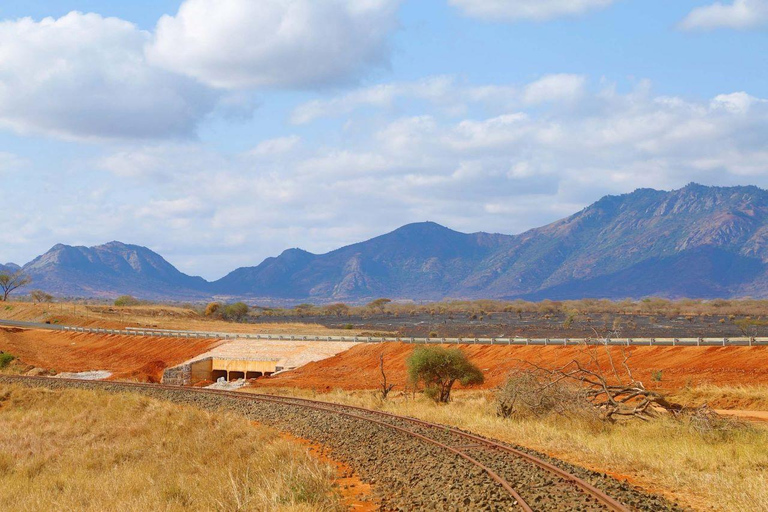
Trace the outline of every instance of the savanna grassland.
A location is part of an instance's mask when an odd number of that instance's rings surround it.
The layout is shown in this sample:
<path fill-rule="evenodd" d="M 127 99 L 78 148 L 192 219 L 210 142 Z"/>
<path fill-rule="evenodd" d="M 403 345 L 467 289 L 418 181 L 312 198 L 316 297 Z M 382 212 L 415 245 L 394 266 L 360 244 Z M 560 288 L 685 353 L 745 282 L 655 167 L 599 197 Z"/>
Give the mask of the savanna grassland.
<path fill-rule="evenodd" d="M 343 509 L 333 484 L 334 471 L 325 463 L 310 457 L 304 448 L 281 437 L 272 429 L 252 424 L 235 414 L 206 412 L 130 394 L 116 394 L 78 390 L 51 390 L 1 385 L 0 390 L 0 502 L 5 510 L 42 511 L 46 510 L 119 511 L 152 510 L 333 511 Z"/>
<path fill-rule="evenodd" d="M 377 391 L 345 391 L 339 389 L 324 393 L 316 393 L 306 389 L 270 388 L 271 392 L 361 406 L 454 426 L 496 439 L 538 450 L 566 461 L 623 479 L 697 510 L 751 511 L 768 510 L 768 427 L 761 424 L 727 420 L 714 428 L 703 430 L 697 428 L 689 421 L 664 416 L 647 422 L 637 420 L 619 424 L 610 424 L 590 416 L 556 414 L 503 418 L 498 415 L 494 390 L 455 392 L 452 403 L 440 405 L 422 395 L 396 391 L 386 400 L 381 400 Z M 760 392 L 762 400 L 768 397 L 768 387 Z"/>

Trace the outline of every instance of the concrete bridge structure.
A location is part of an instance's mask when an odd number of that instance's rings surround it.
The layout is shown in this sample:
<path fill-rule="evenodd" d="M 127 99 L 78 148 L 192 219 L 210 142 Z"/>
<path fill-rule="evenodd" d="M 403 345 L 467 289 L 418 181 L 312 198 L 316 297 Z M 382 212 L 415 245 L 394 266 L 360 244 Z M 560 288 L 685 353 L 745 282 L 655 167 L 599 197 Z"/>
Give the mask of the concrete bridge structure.
<path fill-rule="evenodd" d="M 162 381 L 166 384 L 175 385 L 189 385 L 204 381 L 216 382 L 220 378 L 230 381 L 267 377 L 278 372 L 295 368 L 314 361 L 325 359 L 353 347 L 357 343 L 345 342 L 330 342 L 322 343 L 294 340 L 257 340 L 243 339 L 224 340 L 214 349 L 182 364 L 165 370 Z"/>

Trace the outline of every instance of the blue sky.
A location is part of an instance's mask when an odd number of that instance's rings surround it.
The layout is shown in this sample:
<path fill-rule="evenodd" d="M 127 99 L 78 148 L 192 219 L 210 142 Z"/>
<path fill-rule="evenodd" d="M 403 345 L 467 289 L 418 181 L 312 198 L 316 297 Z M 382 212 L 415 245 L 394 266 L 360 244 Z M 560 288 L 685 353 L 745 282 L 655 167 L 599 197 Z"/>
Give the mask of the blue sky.
<path fill-rule="evenodd" d="M 0 181 L 14 193 L 0 206 L 1 260 L 23 263 L 58 243 L 92 245 L 115 239 L 152 247 L 186 272 L 215 278 L 238 266 L 252 265 L 291 246 L 321 252 L 388 231 L 408 222 L 432 220 L 462 231 L 520 232 L 566 216 L 607 194 L 626 193 L 639 187 L 676 188 L 692 181 L 713 185 L 768 184 L 768 1 L 544 0 L 202 0 L 168 1 L 30 0 L 0 7 Z"/>

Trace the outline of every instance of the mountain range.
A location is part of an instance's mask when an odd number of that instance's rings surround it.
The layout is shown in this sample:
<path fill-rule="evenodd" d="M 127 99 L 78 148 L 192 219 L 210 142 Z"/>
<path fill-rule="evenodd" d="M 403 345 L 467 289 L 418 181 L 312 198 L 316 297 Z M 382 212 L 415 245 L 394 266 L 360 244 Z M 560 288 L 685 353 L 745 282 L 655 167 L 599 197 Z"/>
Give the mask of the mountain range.
<path fill-rule="evenodd" d="M 768 297 L 768 191 L 755 187 L 710 187 L 694 184 L 670 192 L 643 188 L 621 196 L 607 196 L 579 212 L 557 222 L 516 235 L 480 233 L 464 234 L 430 222 L 409 224 L 387 234 L 321 255 L 293 248 L 254 267 L 242 267 L 213 282 L 186 275 L 148 248 L 116 242 L 89 248 L 58 245 L 22 267 L 33 280 L 32 287 L 60 296 L 81 297 L 112 297 L 123 294 L 158 300 L 246 299 L 288 303 L 341 301 L 360 302 L 379 297 L 418 300 L 438 300 L 446 298 L 555 299 L 594 297 L 619 299 L 651 296 L 712 298 L 745 296 Z"/>

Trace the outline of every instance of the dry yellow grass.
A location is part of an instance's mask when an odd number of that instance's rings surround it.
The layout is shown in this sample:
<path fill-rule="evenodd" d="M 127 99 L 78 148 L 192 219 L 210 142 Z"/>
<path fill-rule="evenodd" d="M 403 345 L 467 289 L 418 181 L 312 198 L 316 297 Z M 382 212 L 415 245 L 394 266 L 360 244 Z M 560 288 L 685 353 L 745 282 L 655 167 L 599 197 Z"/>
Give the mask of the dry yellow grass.
<path fill-rule="evenodd" d="M 444 407 L 417 395 L 415 400 L 401 393 L 383 403 L 372 391 L 335 391 L 319 395 L 307 390 L 275 389 L 269 391 L 367 407 L 463 428 L 487 436 L 536 449 L 576 464 L 630 479 L 633 483 L 676 500 L 682 504 L 701 510 L 746 511 L 768 510 L 768 429 L 759 425 L 742 430 L 722 439 L 704 439 L 679 422 L 669 419 L 615 426 L 570 420 L 560 417 L 540 419 L 505 420 L 496 415 L 492 392 L 465 391 L 456 393 L 454 402 Z M 264 388 L 253 391 L 267 392 Z"/>
<path fill-rule="evenodd" d="M 341 508 L 332 484 L 333 472 L 328 466 L 310 457 L 302 447 L 280 438 L 273 430 L 253 425 L 237 415 L 214 414 L 131 394 L 119 395 L 78 390 L 53 391 L 0 385 L 0 501 L 4 510 L 39 511 L 51 510 L 110 511 L 160 510 L 285 511 L 337 510 Z"/>
<path fill-rule="evenodd" d="M 700 386 L 686 387 L 675 391 L 672 398 L 678 402 L 693 406 L 698 406 L 706 404 L 713 408 L 726 409 L 735 409 L 755 411 L 768 411 L 768 386 L 764 385 L 717 385 L 705 384 Z"/>
<path fill-rule="evenodd" d="M 163 329 L 210 331 L 214 332 L 294 334 L 316 333 L 332 335 L 353 335 L 360 334 L 360 330 L 330 329 L 319 324 L 307 323 L 263 323 L 257 324 L 237 323 L 207 318 L 190 309 L 176 306 L 158 305 L 127 306 L 123 307 L 69 303 L 35 304 L 24 302 L 11 302 L 0 305 L 0 319 L 35 322 L 49 322 L 65 325 L 114 328 L 133 327 L 147 327 Z"/>

